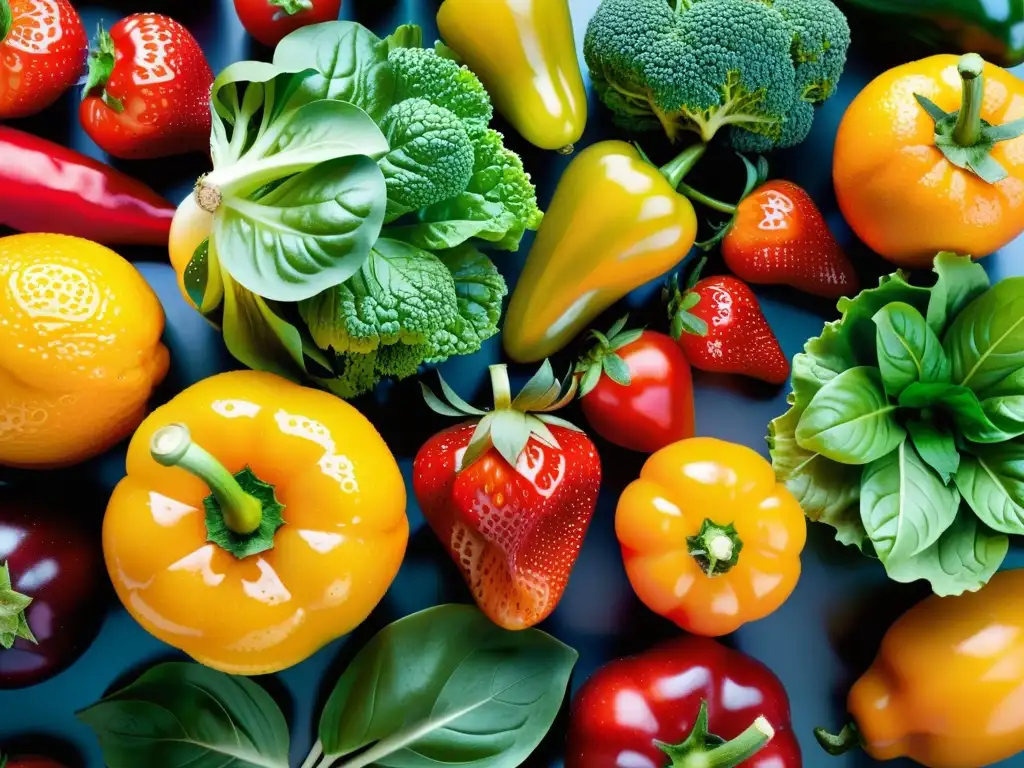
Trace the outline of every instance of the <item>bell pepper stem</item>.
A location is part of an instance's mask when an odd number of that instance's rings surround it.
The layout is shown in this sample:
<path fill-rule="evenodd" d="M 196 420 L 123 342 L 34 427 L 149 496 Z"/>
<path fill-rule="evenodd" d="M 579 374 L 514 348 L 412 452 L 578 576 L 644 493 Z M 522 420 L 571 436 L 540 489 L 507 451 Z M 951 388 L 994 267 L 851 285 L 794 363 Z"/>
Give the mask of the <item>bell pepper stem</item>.
<path fill-rule="evenodd" d="M 959 61 L 958 71 L 962 81 L 962 101 L 952 138 L 958 145 L 966 147 L 976 146 L 982 137 L 982 123 L 981 116 L 984 92 L 983 59 L 976 53 L 963 54 Z"/>
<path fill-rule="evenodd" d="M 737 210 L 737 206 L 716 199 L 702 193 L 684 182 L 680 182 L 677 186 L 679 192 L 691 200 L 714 210 L 730 215 L 734 215 Z"/>
<path fill-rule="evenodd" d="M 184 469 L 200 479 L 209 487 L 220 508 L 226 527 L 237 535 L 248 535 L 259 529 L 262 517 L 262 505 L 258 500 L 244 491 L 235 478 L 221 463 L 202 447 L 192 441 L 188 427 L 182 424 L 171 424 L 156 431 L 151 439 L 150 452 L 155 461 L 164 466 Z"/>
<path fill-rule="evenodd" d="M 814 735 L 819 744 L 829 755 L 840 756 L 861 746 L 863 742 L 860 732 L 855 723 L 849 722 L 839 734 L 833 734 L 821 727 L 814 729 Z"/>
<path fill-rule="evenodd" d="M 775 735 L 775 730 L 765 717 L 760 716 L 741 734 L 728 742 L 712 745 L 712 741 L 722 742 L 709 735 L 708 704 L 703 701 L 690 733 L 684 742 L 673 746 L 655 740 L 654 744 L 670 758 L 671 762 L 668 768 L 734 768 L 758 753 Z"/>
<path fill-rule="evenodd" d="M 12 28 L 13 20 L 13 16 L 9 0 L 0 0 L 0 44 L 4 41 Z"/>
<path fill-rule="evenodd" d="M 687 539 L 689 552 L 709 577 L 717 576 L 726 573 L 737 564 L 743 543 L 733 525 L 719 525 L 706 518 L 698 534 Z"/>
<path fill-rule="evenodd" d="M 490 366 L 489 370 L 494 400 L 494 411 L 511 410 L 512 402 L 511 387 L 506 364 L 496 364 Z"/>
<path fill-rule="evenodd" d="M 313 7 L 313 3 L 309 0 L 270 0 L 270 5 L 280 9 L 275 15 L 275 19 L 284 15 L 294 15 L 304 11 L 310 11 Z"/>
<path fill-rule="evenodd" d="M 670 162 L 660 168 L 660 172 L 664 175 L 674 189 L 678 188 L 686 176 L 703 156 L 707 148 L 706 143 L 700 142 L 688 147 Z"/>

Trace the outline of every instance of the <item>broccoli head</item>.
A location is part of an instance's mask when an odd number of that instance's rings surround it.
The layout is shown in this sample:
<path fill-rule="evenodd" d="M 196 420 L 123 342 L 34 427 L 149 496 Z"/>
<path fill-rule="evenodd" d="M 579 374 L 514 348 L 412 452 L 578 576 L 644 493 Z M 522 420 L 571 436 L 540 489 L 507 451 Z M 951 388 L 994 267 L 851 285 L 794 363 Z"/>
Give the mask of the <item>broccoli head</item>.
<path fill-rule="evenodd" d="M 395 102 L 413 98 L 422 98 L 436 105 L 444 107 L 463 120 L 486 126 L 493 119 L 493 108 L 489 95 L 479 79 L 471 70 L 447 58 L 440 56 L 432 49 L 414 48 L 396 48 L 389 53 L 389 62 L 395 76 Z"/>
<path fill-rule="evenodd" d="M 846 62 L 851 33 L 844 14 L 829 0 L 603 0 L 587 29 L 583 50 L 597 91 L 620 125 L 636 130 L 664 129 L 673 142 L 689 130 L 708 142 L 725 126 L 734 148 L 761 151 L 796 145 L 806 138 L 813 120 L 813 105 L 832 95 Z"/>

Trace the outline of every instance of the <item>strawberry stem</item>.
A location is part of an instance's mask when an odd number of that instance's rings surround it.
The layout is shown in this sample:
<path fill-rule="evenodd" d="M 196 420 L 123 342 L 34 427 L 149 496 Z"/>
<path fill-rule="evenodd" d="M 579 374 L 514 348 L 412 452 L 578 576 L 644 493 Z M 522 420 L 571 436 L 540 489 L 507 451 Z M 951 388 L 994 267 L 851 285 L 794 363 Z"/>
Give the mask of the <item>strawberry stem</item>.
<path fill-rule="evenodd" d="M 494 401 L 494 409 L 497 411 L 510 410 L 512 406 L 512 401 L 511 386 L 508 374 L 507 365 L 503 364 L 497 364 L 489 366 L 490 377 Z"/>
<path fill-rule="evenodd" d="M 4 41 L 12 28 L 13 20 L 12 11 L 8 0 L 0 0 L 0 44 Z"/>
<path fill-rule="evenodd" d="M 124 111 L 124 106 L 122 102 L 107 92 L 106 87 L 111 77 L 116 60 L 116 47 L 111 37 L 100 23 L 97 30 L 96 48 L 90 53 L 88 61 L 88 74 L 82 96 L 83 100 L 99 90 L 104 103 L 113 110 L 119 113 Z"/>

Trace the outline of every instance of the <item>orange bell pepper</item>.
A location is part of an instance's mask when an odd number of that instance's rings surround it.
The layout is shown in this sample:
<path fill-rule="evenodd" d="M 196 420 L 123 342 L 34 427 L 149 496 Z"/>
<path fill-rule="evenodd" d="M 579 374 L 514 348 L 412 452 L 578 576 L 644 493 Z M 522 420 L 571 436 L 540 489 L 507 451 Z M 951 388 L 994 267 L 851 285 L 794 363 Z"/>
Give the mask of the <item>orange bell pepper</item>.
<path fill-rule="evenodd" d="M 901 267 L 929 268 L 936 252 L 947 250 L 982 258 L 1004 246 L 1024 230 L 1024 123 L 1015 122 L 1024 117 L 1024 81 L 973 54 L 962 56 L 940 55 L 899 66 L 875 78 L 852 102 L 840 124 L 836 140 L 833 169 L 835 191 L 842 213 L 859 238 L 877 253 Z"/>
<path fill-rule="evenodd" d="M 907 757 L 928 768 L 978 768 L 993 765 L 1024 750 L 1024 723 L 1021 693 L 1024 688 L 1024 612 L 1024 569 L 997 573 L 981 591 L 943 598 L 931 595 L 904 614 L 888 631 L 872 667 L 852 686 L 847 703 L 854 722 L 835 737 L 819 727 L 814 734 L 829 753 L 838 755 L 860 746 L 877 761 Z"/>
<path fill-rule="evenodd" d="M 194 384 L 144 420 L 129 445 L 126 476 L 113 492 L 103 523 L 103 545 L 107 568 L 120 600 L 137 621 L 153 635 L 208 666 L 232 674 L 267 674 L 288 668 L 359 625 L 384 596 L 403 559 L 409 533 L 404 482 L 395 459 L 371 423 L 353 407 L 328 393 L 304 388 L 270 374 L 236 370 Z"/>
<path fill-rule="evenodd" d="M 615 525 L 629 579 L 636 594 L 651 610 L 669 619 L 688 632 L 709 637 L 729 634 L 745 623 L 765 617 L 780 607 L 794 590 L 801 571 L 800 555 L 806 542 L 806 521 L 800 506 L 788 490 L 777 482 L 771 465 L 751 448 L 703 436 L 677 442 L 654 453 L 645 463 L 639 479 L 627 486 L 618 503 Z"/>

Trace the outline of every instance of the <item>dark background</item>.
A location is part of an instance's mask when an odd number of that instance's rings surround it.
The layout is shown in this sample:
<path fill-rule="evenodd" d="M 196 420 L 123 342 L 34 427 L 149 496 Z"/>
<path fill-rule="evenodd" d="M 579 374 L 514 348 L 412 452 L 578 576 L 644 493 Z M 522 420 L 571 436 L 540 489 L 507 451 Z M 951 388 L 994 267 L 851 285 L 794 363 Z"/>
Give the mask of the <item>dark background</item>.
<path fill-rule="evenodd" d="M 844 720 L 846 690 L 871 662 L 882 636 L 894 619 L 927 593 L 927 586 L 888 583 L 881 566 L 834 542 L 827 527 L 811 524 L 800 584 L 788 602 L 774 615 L 746 627 L 722 641 L 765 662 L 787 686 L 806 766 L 846 768 L 876 764 L 862 753 L 828 759 L 811 737 L 815 725 L 838 727 Z M 633 594 L 624 573 L 613 527 L 614 507 L 621 489 L 637 475 L 644 458 L 598 443 L 606 474 L 598 509 L 561 605 L 542 627 L 581 652 L 573 679 L 573 691 L 601 664 L 615 657 L 644 649 L 680 630 L 646 610 Z M 47 683 L 19 691 L 0 692 L 0 745 L 36 747 L 67 758 L 72 766 L 101 767 L 101 755 L 93 735 L 73 714 L 158 661 L 177 655 L 145 632 L 118 606 L 112 606 L 99 639 L 76 665 Z M 345 662 L 375 631 L 395 619 L 437 603 L 468 600 L 459 575 L 423 521 L 410 490 L 411 539 L 404 566 L 381 606 L 355 634 L 336 642 L 296 668 L 261 681 L 280 702 L 292 727 L 294 765 L 302 761 L 313 740 L 315 717 Z M 771 156 L 772 176 L 789 178 L 809 190 L 867 281 L 892 270 L 855 240 L 836 208 L 830 176 L 833 138 L 847 103 L 872 78 L 888 66 L 922 56 L 885 23 L 851 17 L 855 48 L 837 94 L 819 110 L 811 137 L 802 147 Z M 220 337 L 181 299 L 165 254 L 157 249 L 120 249 L 134 260 L 162 299 L 168 322 L 165 341 L 172 353 L 172 369 L 158 396 L 161 401 L 196 381 L 236 365 L 225 352 Z M 739 378 L 696 373 L 697 432 L 749 445 L 767 456 L 766 424 L 784 411 L 787 388 L 776 388 Z M 135 11 L 166 11 L 187 25 L 203 46 L 215 73 L 236 60 L 271 56 L 247 37 L 228 0 L 127 0 L 106 5 L 77 3 L 89 30 Z M 398 458 L 408 482 L 414 451 L 442 424 L 422 405 L 415 380 L 389 387 L 358 403 L 381 431 Z M 0 473 L 1 480 L 62 494 L 62 502 L 99 523 L 107 495 L 123 473 L 124 446 L 98 460 L 62 473 Z M 834 307 L 786 289 L 758 289 L 763 309 L 790 358 L 835 315 Z M 436 0 L 346 0 L 341 17 L 359 20 L 382 37 L 407 20 L 423 24 L 428 41 L 436 38 Z M 116 165 L 148 182 L 177 203 L 206 168 L 202 156 Z M 15 124 L 106 160 L 78 126 L 75 92 L 45 114 Z M 478 354 L 442 365 L 444 375 L 465 398 L 483 397 L 487 365 L 501 359 L 500 341 L 495 337 Z M 532 149 L 498 120 L 510 147 L 521 153 L 538 186 L 541 205 L 545 208 L 569 159 Z M 742 169 L 735 157 L 725 153 L 706 157 L 694 179 L 709 191 L 735 197 L 742 187 Z M 1024 238 L 983 262 L 994 280 L 1024 273 Z M 628 297 L 634 316 L 660 327 L 656 282 Z M 563 717 L 527 766 L 558 767 L 565 724 Z M 616 135 L 600 106 L 591 98 L 589 124 L 581 146 Z M 519 254 L 498 254 L 494 260 L 513 286 L 533 239 L 528 235 Z M 597 0 L 571 0 L 578 47 Z M 668 159 L 667 148 L 653 136 L 643 144 L 655 160 Z M 1024 552 L 1012 547 L 1003 568 L 1024 566 Z M 1001 765 L 1024 767 L 1024 755 Z"/>

